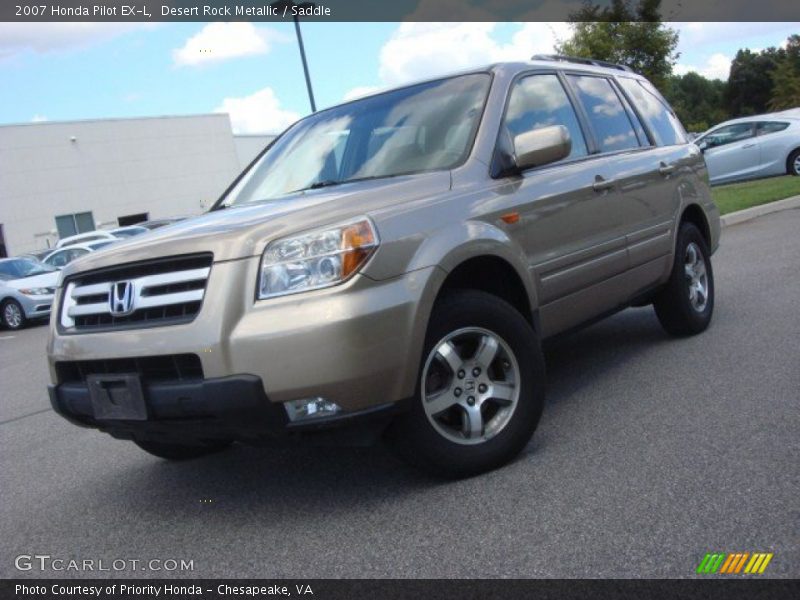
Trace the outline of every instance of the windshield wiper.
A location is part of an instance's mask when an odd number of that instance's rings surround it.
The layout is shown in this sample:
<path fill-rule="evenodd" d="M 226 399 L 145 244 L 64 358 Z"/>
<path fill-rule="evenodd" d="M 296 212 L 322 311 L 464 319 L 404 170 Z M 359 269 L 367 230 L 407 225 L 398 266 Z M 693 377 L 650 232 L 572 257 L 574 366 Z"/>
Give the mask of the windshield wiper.
<path fill-rule="evenodd" d="M 288 193 L 298 193 L 303 191 L 335 186 L 346 182 L 349 180 L 321 180 L 323 181 L 318 181 L 311 184 L 306 187 L 295 190 Z"/>

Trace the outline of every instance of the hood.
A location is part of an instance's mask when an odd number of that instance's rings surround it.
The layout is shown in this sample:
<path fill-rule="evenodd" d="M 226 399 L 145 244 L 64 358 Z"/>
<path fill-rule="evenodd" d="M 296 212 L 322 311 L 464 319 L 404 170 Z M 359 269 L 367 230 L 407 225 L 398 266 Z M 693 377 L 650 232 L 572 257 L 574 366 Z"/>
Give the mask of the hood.
<path fill-rule="evenodd" d="M 318 227 L 329 225 L 361 215 L 373 216 L 373 212 L 450 189 L 450 171 L 443 171 L 348 183 L 330 187 L 304 191 L 261 203 L 222 209 L 157 229 L 149 233 L 136 236 L 81 257 L 67 265 L 62 272 L 66 277 L 75 273 L 117 264 L 175 255 L 212 252 L 215 262 L 260 255 L 268 243 L 275 239 Z"/>
<path fill-rule="evenodd" d="M 55 288 L 57 285 L 60 272 L 58 271 L 53 271 L 29 277 L 6 281 L 3 283 L 7 286 L 18 290 L 26 288 L 42 288 L 46 287 Z"/>

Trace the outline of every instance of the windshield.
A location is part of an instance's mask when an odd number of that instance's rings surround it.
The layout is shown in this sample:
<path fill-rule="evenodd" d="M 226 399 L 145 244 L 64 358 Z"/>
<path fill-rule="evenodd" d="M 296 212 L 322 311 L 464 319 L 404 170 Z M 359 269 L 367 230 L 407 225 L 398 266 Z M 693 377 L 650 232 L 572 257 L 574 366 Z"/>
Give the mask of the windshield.
<path fill-rule="evenodd" d="M 0 278 L 8 280 L 28 277 L 56 270 L 54 268 L 34 260 L 26 258 L 20 258 L 4 261 L 0 261 Z"/>
<path fill-rule="evenodd" d="M 254 166 L 237 184 L 223 201 L 222 206 L 231 206 L 273 199 L 294 192 L 358 180 L 388 177 L 425 171 L 450 169 L 463 163 L 471 149 L 491 80 L 489 74 L 471 74 L 399 89 L 323 111 L 299 122 L 277 140 Z"/>

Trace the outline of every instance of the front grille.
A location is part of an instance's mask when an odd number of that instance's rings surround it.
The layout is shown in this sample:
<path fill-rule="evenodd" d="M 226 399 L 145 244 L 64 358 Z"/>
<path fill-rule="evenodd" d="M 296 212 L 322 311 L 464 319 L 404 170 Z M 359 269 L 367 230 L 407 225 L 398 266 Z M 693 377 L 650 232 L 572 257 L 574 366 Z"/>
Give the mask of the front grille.
<path fill-rule="evenodd" d="M 64 332 L 80 332 L 184 323 L 193 320 L 200 310 L 212 261 L 212 254 L 203 254 L 175 257 L 102 269 L 78 275 L 67 281 L 61 312 L 60 323 Z"/>
<path fill-rule="evenodd" d="M 199 356 L 192 354 L 178 354 L 171 355 L 102 360 L 60 361 L 55 363 L 56 372 L 59 383 L 85 383 L 88 375 L 138 374 L 144 383 L 166 381 L 187 381 L 203 379 L 203 372 Z"/>

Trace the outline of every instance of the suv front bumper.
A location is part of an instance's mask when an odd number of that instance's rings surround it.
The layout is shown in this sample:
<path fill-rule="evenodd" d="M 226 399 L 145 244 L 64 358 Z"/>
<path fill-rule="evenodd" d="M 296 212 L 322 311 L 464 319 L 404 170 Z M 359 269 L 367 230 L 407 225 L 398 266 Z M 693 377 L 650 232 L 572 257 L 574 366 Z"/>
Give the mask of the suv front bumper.
<path fill-rule="evenodd" d="M 360 274 L 336 287 L 259 301 L 254 300 L 259 263 L 258 256 L 245 259 L 212 264 L 201 311 L 191 323 L 96 332 L 64 333 L 52 324 L 48 350 L 55 409 L 66 416 L 77 413 L 89 426 L 99 426 L 87 419 L 88 396 L 80 401 L 79 382 L 59 381 L 56 364 L 63 361 L 96 361 L 181 354 L 196 354 L 202 366 L 202 391 L 197 391 L 219 422 L 215 427 L 224 428 L 216 413 L 238 412 L 243 419 L 232 424 L 241 437 L 257 431 L 286 428 L 284 402 L 319 396 L 335 403 L 342 409 L 341 418 L 373 408 L 396 403 L 413 396 L 427 321 L 434 299 L 445 272 L 433 266 L 379 282 Z M 165 400 L 163 406 L 154 407 L 154 414 L 167 416 L 160 428 L 180 428 L 170 419 L 172 400 Z M 160 403 L 161 383 L 142 381 L 147 401 Z"/>
<path fill-rule="evenodd" d="M 293 433 L 320 432 L 346 429 L 352 441 L 369 441 L 382 430 L 399 406 L 392 404 L 381 405 L 366 410 L 301 421 L 290 422 L 282 405 L 269 402 L 258 377 L 248 375 L 185 382 L 162 382 L 143 385 L 148 417 L 144 420 L 104 420 L 95 417 L 88 385 L 81 383 L 69 383 L 48 386 L 51 405 L 56 412 L 74 424 L 99 429 L 121 439 L 131 439 L 194 443 L 216 440 L 235 440 L 254 443 L 270 438 L 281 438 Z"/>

